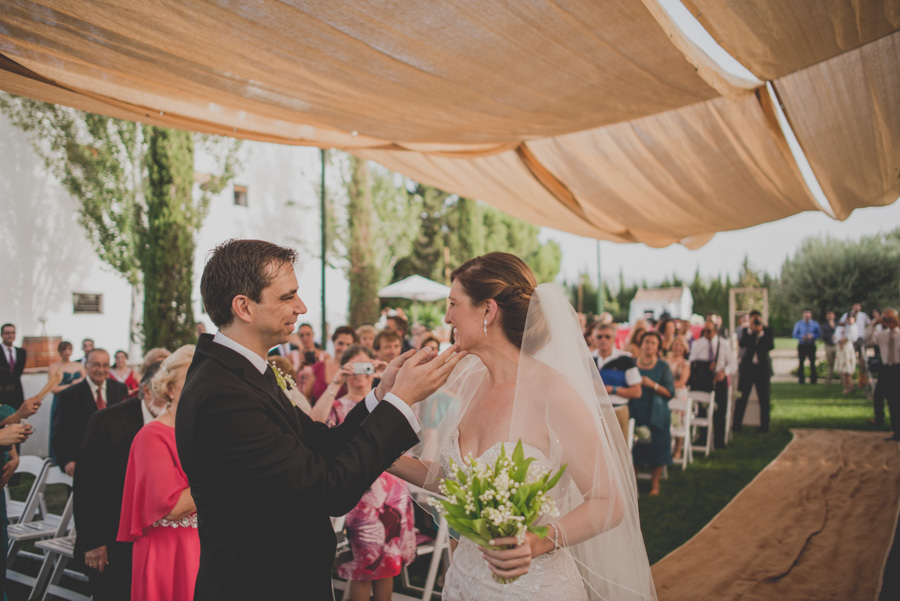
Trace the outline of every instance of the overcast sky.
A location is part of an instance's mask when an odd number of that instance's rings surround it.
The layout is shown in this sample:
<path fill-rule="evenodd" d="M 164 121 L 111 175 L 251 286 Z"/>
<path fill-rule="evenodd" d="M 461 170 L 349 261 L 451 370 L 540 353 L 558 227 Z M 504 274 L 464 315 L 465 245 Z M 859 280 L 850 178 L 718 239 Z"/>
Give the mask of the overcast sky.
<path fill-rule="evenodd" d="M 654 249 L 641 244 L 621 244 L 605 241 L 600 242 L 601 263 L 603 276 L 617 282 L 620 268 L 629 282 L 645 280 L 652 285 L 673 272 L 686 279 L 692 278 L 698 267 L 702 276 L 730 275 L 735 279 L 745 254 L 755 268 L 777 275 L 785 259 L 793 255 L 803 239 L 810 236 L 830 235 L 842 239 L 857 239 L 862 236 L 891 230 L 900 227 L 900 201 L 889 206 L 858 209 L 844 222 L 834 220 L 820 212 L 806 212 L 782 220 L 737 231 L 719 233 L 701 249 L 691 251 L 678 244 L 662 249 Z M 541 231 L 542 240 L 555 240 L 561 243 L 563 254 L 561 275 L 573 282 L 584 270 L 589 273 L 592 281 L 596 283 L 597 263 L 597 243 L 593 240 L 546 228 Z"/>

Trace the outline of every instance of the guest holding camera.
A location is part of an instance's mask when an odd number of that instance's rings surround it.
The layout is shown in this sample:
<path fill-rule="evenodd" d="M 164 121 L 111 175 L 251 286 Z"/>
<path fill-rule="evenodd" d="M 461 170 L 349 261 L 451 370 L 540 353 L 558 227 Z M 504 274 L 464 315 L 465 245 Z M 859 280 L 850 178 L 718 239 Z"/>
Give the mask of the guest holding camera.
<path fill-rule="evenodd" d="M 338 575 L 350 581 L 350 595 L 352 601 L 368 600 L 373 594 L 376 601 L 388 601 L 392 596 L 393 578 L 399 574 L 403 566 L 412 562 L 416 555 L 413 503 L 405 482 L 385 472 L 381 475 L 363 495 L 358 505 L 346 515 L 345 525 L 353 554 L 353 560 L 338 566 Z M 385 366 L 378 365 L 371 350 L 356 344 L 349 347 L 340 358 L 341 368 L 332 380 L 311 413 L 313 419 L 326 422 L 330 427 L 340 425 L 353 408 L 371 391 L 375 371 L 383 371 Z M 332 394 L 344 384 L 348 394 L 334 401 Z M 326 404 L 331 409 L 325 413 Z"/>
<path fill-rule="evenodd" d="M 341 326 L 336 328 L 332 336 L 332 341 L 334 345 L 334 357 L 324 354 L 323 358 L 312 366 L 311 376 L 304 379 L 302 393 L 314 405 L 323 394 L 330 381 L 340 370 L 340 364 L 339 360 L 345 350 L 350 346 L 356 343 L 356 334 L 354 329 L 349 326 Z M 338 394 L 345 391 L 341 390 Z"/>
<path fill-rule="evenodd" d="M 752 386 L 756 386 L 760 409 L 760 426 L 758 431 L 764 433 L 768 431 L 770 419 L 770 383 L 772 372 L 769 352 L 775 347 L 772 329 L 764 324 L 759 310 L 750 312 L 750 325 L 743 333 L 739 343 L 743 351 L 739 367 L 739 381 L 740 397 L 735 407 L 733 431 L 740 431 Z"/>

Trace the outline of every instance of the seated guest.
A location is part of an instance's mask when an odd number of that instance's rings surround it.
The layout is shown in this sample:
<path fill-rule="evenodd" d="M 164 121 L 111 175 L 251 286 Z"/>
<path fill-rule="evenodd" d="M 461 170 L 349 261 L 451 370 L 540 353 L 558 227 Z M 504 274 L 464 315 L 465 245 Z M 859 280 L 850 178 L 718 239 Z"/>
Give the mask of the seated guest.
<path fill-rule="evenodd" d="M 74 518 L 78 526 L 75 547 L 76 558 L 83 556 L 87 567 L 94 601 L 129 599 L 131 590 L 132 558 L 132 543 L 117 541 L 126 471 L 131 445 L 140 429 L 160 415 L 165 408 L 166 401 L 152 394 L 151 380 L 161 366 L 161 362 L 150 365 L 144 370 L 137 397 L 130 398 L 92 415 L 87 425 L 78 453 L 78 467 L 74 480 Z"/>
<path fill-rule="evenodd" d="M 60 393 L 57 411 L 51 427 L 51 438 L 58 465 L 69 475 L 74 475 L 79 444 L 90 417 L 98 411 L 123 400 L 129 391 L 125 385 L 109 378 L 110 368 L 110 358 L 106 350 L 94 349 L 89 352 L 86 362 L 87 377 L 83 381 Z"/>
<path fill-rule="evenodd" d="M 616 332 L 615 327 L 611 324 L 597 326 L 593 332 L 593 337 L 596 341 L 597 349 L 593 355 L 611 402 L 615 406 L 628 405 L 628 399 L 641 397 L 641 377 L 634 360 L 629 353 L 615 348 L 614 344 Z"/>
<path fill-rule="evenodd" d="M 364 324 L 356 329 L 357 340 L 360 345 L 371 350 L 373 349 L 374 341 L 378 331 L 372 324 Z"/>
<path fill-rule="evenodd" d="M 724 448 L 728 391 L 728 376 L 733 375 L 737 368 L 732 346 L 728 339 L 718 336 L 719 326 L 715 321 L 710 320 L 704 323 L 700 338 L 695 341 L 691 348 L 689 356 L 691 367 L 688 383 L 691 390 L 715 393 L 716 408 L 713 415 L 714 442 L 715 448 Z M 706 416 L 707 408 L 700 406 L 699 416 Z"/>
<path fill-rule="evenodd" d="M 135 372 L 128 366 L 128 354 L 122 350 L 117 350 L 114 355 L 114 363 L 110 372 L 111 377 L 117 381 L 126 385 L 129 391 L 129 394 L 135 391 L 140 387 Z"/>
<path fill-rule="evenodd" d="M 403 566 L 411 563 L 416 555 L 413 502 L 405 482 L 385 472 L 381 475 L 363 495 L 356 507 L 346 514 L 345 524 L 353 554 L 352 560 L 337 567 L 338 575 L 350 581 L 350 595 L 353 600 L 369 599 L 373 592 L 375 601 L 386 601 L 392 597 L 393 578 L 399 574 Z M 325 422 L 332 427 L 340 425 L 356 404 L 363 400 L 372 388 L 374 374 L 358 373 L 353 364 L 373 363 L 372 352 L 359 345 L 353 345 L 347 349 L 341 358 L 342 369 L 328 388 L 334 388 L 345 381 L 348 393 L 335 401 Z M 314 410 L 320 409 L 318 403 Z"/>
<path fill-rule="evenodd" d="M 168 407 L 159 417 L 142 428 L 134 438 L 128 460 L 117 541 L 133 543 L 131 601 L 192 601 L 200 559 L 200 541 L 197 529 L 196 507 L 177 452 L 174 429 L 178 406 L 187 371 L 194 355 L 194 345 L 187 345 L 180 348 L 163 362 L 152 381 L 153 393 L 167 401 Z"/>
<path fill-rule="evenodd" d="M 647 333 L 642 337 L 641 352 L 636 362 L 642 377 L 642 393 L 640 397 L 629 401 L 631 417 L 635 419 L 636 427 L 646 426 L 650 429 L 650 441 L 636 443 L 632 450 L 635 470 L 644 465 L 652 469 L 651 497 L 659 494 L 662 468 L 672 462 L 670 425 L 671 417 L 667 402 L 674 394 L 674 381 L 668 364 L 659 357 L 661 338 L 656 331 Z"/>
<path fill-rule="evenodd" d="M 334 345 L 335 352 L 334 357 L 324 354 L 322 359 L 314 364 L 310 375 L 304 381 L 302 393 L 313 405 L 324 391 L 333 377 L 340 369 L 339 358 L 346 349 L 356 342 L 356 333 L 350 326 L 342 326 L 335 329 L 331 339 Z"/>
<path fill-rule="evenodd" d="M 288 358 L 281 356 L 269 356 L 268 361 L 273 368 L 286 382 L 287 387 L 283 390 L 289 401 L 309 416 L 311 409 L 309 401 L 305 398 L 300 390 L 294 377 L 293 364 Z"/>

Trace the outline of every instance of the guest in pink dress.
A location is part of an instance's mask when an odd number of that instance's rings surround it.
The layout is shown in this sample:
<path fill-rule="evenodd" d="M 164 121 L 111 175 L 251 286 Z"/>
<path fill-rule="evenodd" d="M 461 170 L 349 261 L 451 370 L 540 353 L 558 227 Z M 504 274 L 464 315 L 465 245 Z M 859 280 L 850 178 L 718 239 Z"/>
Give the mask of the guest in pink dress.
<path fill-rule="evenodd" d="M 118 540 L 133 543 L 131 601 L 192 601 L 199 566 L 200 544 L 197 528 L 196 508 L 177 452 L 174 427 L 177 408 L 187 370 L 193 357 L 194 345 L 185 345 L 165 360 L 152 382 L 154 393 L 171 401 L 168 409 L 156 420 L 143 427 L 133 441 L 128 462 Z"/>
<path fill-rule="evenodd" d="M 402 567 L 412 562 L 416 555 L 413 502 L 405 482 L 385 472 L 373 484 L 364 494 L 358 505 L 347 514 L 345 522 L 353 555 L 351 561 L 338 566 L 338 575 L 350 581 L 351 601 L 368 600 L 373 593 L 375 601 L 387 601 L 391 599 L 393 588 L 393 578 L 399 574 Z M 352 345 L 341 355 L 341 369 L 332 379 L 311 414 L 312 418 L 324 421 L 331 427 L 339 425 L 358 402 L 362 401 L 371 389 L 375 373 L 355 374 L 356 368 L 365 365 L 375 371 L 383 371 L 385 365 L 375 359 L 372 351 L 360 345 Z M 345 383 L 349 393 L 335 401 L 333 395 Z"/>

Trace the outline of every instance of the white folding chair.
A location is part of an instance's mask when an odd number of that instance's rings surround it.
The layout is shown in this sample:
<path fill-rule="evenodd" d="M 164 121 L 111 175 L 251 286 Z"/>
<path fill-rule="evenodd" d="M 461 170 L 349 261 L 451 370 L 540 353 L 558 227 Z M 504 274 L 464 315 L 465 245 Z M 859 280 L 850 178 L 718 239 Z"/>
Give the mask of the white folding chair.
<path fill-rule="evenodd" d="M 8 523 L 15 523 L 23 521 L 23 516 L 27 515 L 24 521 L 29 521 L 38 515 L 42 518 L 47 513 L 43 497 L 43 491 L 45 484 L 45 480 L 52 465 L 52 461 L 33 455 L 21 455 L 16 474 L 30 474 L 34 476 L 34 480 L 24 501 L 15 501 L 11 499 L 8 487 L 4 487 L 4 493 L 6 497 Z"/>
<path fill-rule="evenodd" d="M 694 405 L 698 407 L 702 406 L 706 406 L 706 416 L 702 417 L 694 416 L 692 418 L 693 433 L 696 433 L 697 428 L 703 427 L 707 428 L 706 441 L 704 447 L 706 457 L 711 453 L 714 448 L 714 431 L 713 427 L 714 421 L 713 417 L 716 409 L 715 396 L 714 392 L 694 391 L 689 392 L 689 397 Z M 685 437 L 685 447 L 690 446 L 693 454 L 693 446 L 692 436 Z"/>
<path fill-rule="evenodd" d="M 631 455 L 631 451 L 634 445 L 635 422 L 635 418 L 629 418 L 627 428 L 626 442 L 627 442 L 629 454 L 629 459 L 633 464 L 633 456 Z"/>
<path fill-rule="evenodd" d="M 673 398 L 668 405 L 670 411 L 682 414 L 681 423 L 678 427 L 673 425 L 670 430 L 674 450 L 675 438 L 680 437 L 683 439 L 681 459 L 672 459 L 676 463 L 681 463 L 682 469 L 685 470 L 688 464 L 693 461 L 692 446 L 688 443 L 692 432 L 691 428 L 693 421 L 693 402 L 689 395 L 687 398 Z"/>
<path fill-rule="evenodd" d="M 54 597 L 58 597 L 74 601 L 90 601 L 91 597 L 60 585 L 63 575 L 71 579 L 85 583 L 89 581 L 88 575 L 66 569 L 68 562 L 74 558 L 74 549 L 76 537 L 74 525 L 69 531 L 68 535 L 62 537 L 40 540 L 35 543 L 37 547 L 45 552 L 44 560 L 28 601 L 48 601 Z"/>
<path fill-rule="evenodd" d="M 66 484 L 69 488 L 68 500 L 61 515 L 47 513 L 42 520 L 23 521 L 9 526 L 8 531 L 9 547 L 7 557 L 7 579 L 16 581 L 32 587 L 37 583 L 35 577 L 12 569 L 17 558 L 24 557 L 43 561 L 43 557 L 21 551 L 27 542 L 50 538 L 60 538 L 67 535 L 71 524 L 73 508 L 73 497 L 71 492 L 72 478 L 54 467 L 50 467 L 45 483 L 45 487 L 54 484 Z"/>
<path fill-rule="evenodd" d="M 440 598 L 440 593 L 435 593 L 434 589 L 441 561 L 445 562 L 445 567 L 449 567 L 451 553 L 449 527 L 444 517 L 442 515 L 438 517 L 438 532 L 434 540 L 417 545 L 416 552 L 417 557 L 430 554 L 431 557 L 424 587 L 420 587 L 410 584 L 407 566 L 403 566 L 401 573 L 401 586 L 406 589 L 422 593 L 421 601 L 429 601 L 434 595 Z M 413 485 L 409 485 L 410 493 L 422 503 L 428 498 L 444 498 L 440 495 Z"/>

